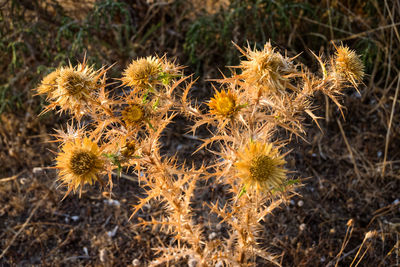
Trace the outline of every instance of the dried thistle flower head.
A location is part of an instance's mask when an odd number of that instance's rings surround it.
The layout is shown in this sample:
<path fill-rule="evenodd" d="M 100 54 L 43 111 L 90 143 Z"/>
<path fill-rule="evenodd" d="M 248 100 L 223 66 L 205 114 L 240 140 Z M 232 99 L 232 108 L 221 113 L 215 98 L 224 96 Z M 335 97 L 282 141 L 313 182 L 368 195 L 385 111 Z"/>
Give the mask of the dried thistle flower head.
<path fill-rule="evenodd" d="M 136 87 L 141 88 L 145 87 L 152 86 L 159 83 L 159 76 L 161 72 L 161 64 L 159 58 L 153 57 L 148 57 L 146 58 L 142 58 L 135 60 L 133 60 L 131 64 L 124 70 L 122 80 L 123 84 L 132 87 Z"/>
<path fill-rule="evenodd" d="M 60 93 L 66 95 L 70 97 L 79 98 L 85 97 L 90 92 L 96 88 L 96 81 L 93 76 L 90 69 L 77 70 L 73 68 L 63 68 L 60 72 L 59 78 L 58 76 L 57 81 L 59 87 Z"/>
<path fill-rule="evenodd" d="M 127 141 L 123 147 L 121 149 L 121 155 L 125 158 L 131 158 L 134 154 L 136 151 L 136 142 L 132 140 L 131 141 Z"/>
<path fill-rule="evenodd" d="M 238 176 L 242 179 L 245 186 L 248 187 L 254 187 L 258 190 L 263 191 L 269 191 L 272 189 L 281 189 L 286 177 L 287 170 L 282 167 L 286 162 L 279 153 L 278 149 L 274 148 L 271 143 L 251 142 L 242 150 L 238 154 L 238 159 L 235 165 L 238 172 Z"/>
<path fill-rule="evenodd" d="M 38 94 L 47 94 L 47 98 L 52 98 L 53 91 L 54 92 L 57 88 L 57 81 L 56 81 L 60 74 L 60 69 L 56 69 L 56 70 L 52 72 L 43 78 L 38 88 L 37 89 Z"/>
<path fill-rule="evenodd" d="M 364 66 L 361 60 L 355 51 L 351 50 L 346 46 L 342 45 L 338 47 L 337 46 L 334 60 L 334 64 L 335 72 L 339 75 L 344 77 L 355 87 L 357 87 L 358 82 L 362 81 L 364 74 Z"/>
<path fill-rule="evenodd" d="M 290 58 L 285 57 L 278 52 L 276 52 L 269 42 L 265 44 L 264 49 L 260 51 L 256 50 L 251 50 L 249 47 L 246 51 L 240 50 L 246 56 L 247 60 L 242 60 L 239 66 L 242 70 L 241 78 L 247 83 L 260 87 L 265 91 L 270 92 L 274 92 L 277 90 L 283 90 L 286 88 L 286 84 L 291 73 L 292 75 L 295 71 L 293 64 Z"/>
<path fill-rule="evenodd" d="M 232 117 L 233 116 L 238 112 L 240 108 L 237 102 L 237 96 L 234 94 L 229 90 L 227 92 L 225 91 L 216 92 L 215 94 L 208 104 L 210 111 L 212 114 L 226 118 Z"/>
<path fill-rule="evenodd" d="M 129 126 L 133 126 L 136 125 L 141 122 L 146 118 L 146 112 L 145 108 L 141 105 L 137 104 L 129 104 L 122 112 L 122 118 L 125 123 Z"/>
<path fill-rule="evenodd" d="M 59 176 L 60 174 L 59 180 L 68 187 L 68 190 L 65 196 L 66 196 L 72 191 L 76 192 L 79 187 L 81 191 L 84 184 L 93 184 L 93 181 L 100 181 L 98 177 L 99 173 L 104 169 L 104 162 L 101 158 L 101 153 L 100 149 L 95 142 L 86 137 L 84 139 L 78 138 L 72 142 L 65 143 L 57 157 L 57 167 L 60 171 Z"/>
<path fill-rule="evenodd" d="M 74 67 L 70 66 L 60 68 L 58 77 L 56 78 L 57 88 L 51 93 L 51 99 L 53 103 L 48 106 L 45 111 L 53 109 L 57 106 L 61 107 L 61 112 L 68 110 L 74 113 L 75 117 L 79 119 L 82 115 L 88 103 L 92 98 L 93 92 L 102 86 L 98 82 L 100 77 L 105 73 L 104 69 L 97 71 L 93 70 L 93 68 L 88 66 L 86 60 Z"/>

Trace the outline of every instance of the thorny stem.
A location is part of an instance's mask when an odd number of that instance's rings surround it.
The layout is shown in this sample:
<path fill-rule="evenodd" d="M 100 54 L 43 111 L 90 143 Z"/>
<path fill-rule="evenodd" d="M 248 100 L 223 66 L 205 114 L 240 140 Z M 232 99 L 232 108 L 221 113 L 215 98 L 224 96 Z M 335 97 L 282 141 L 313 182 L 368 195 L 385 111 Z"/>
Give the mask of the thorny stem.
<path fill-rule="evenodd" d="M 250 116 L 248 121 L 250 133 L 250 138 L 253 139 L 254 139 L 254 130 L 256 125 L 255 124 L 254 116 L 256 112 L 257 107 L 259 102 L 259 98 L 257 98 L 256 103 L 257 104 L 253 105 L 253 109 Z"/>
<path fill-rule="evenodd" d="M 201 255 L 200 247 L 198 243 L 193 240 L 200 240 L 200 235 L 193 239 L 193 235 L 196 233 L 189 222 L 191 219 L 186 209 L 182 208 L 182 206 L 177 197 L 178 196 L 182 195 L 182 189 L 174 186 L 171 179 L 171 174 L 163 167 L 159 157 L 152 154 L 148 154 L 149 160 L 152 165 L 156 167 L 158 173 L 163 174 L 155 177 L 160 177 L 162 180 L 162 184 L 167 186 L 166 191 L 163 187 L 161 191 L 164 197 L 173 208 L 174 212 L 178 215 L 178 218 L 182 218 L 184 222 L 183 227 L 186 231 L 183 231 L 184 236 L 185 240 L 189 241 L 199 255 Z M 170 192 L 176 192 L 177 189 L 180 192 L 176 195 Z"/>
<path fill-rule="evenodd" d="M 173 187 L 172 182 L 170 178 L 171 175 L 167 172 L 167 170 L 163 167 L 161 162 L 159 158 L 156 156 L 152 154 L 149 154 L 148 156 L 151 164 L 154 166 L 156 166 L 157 170 L 158 171 L 164 175 L 160 176 L 164 178 L 163 180 L 164 184 L 168 184 L 168 185 L 171 189 L 175 189 L 175 187 Z"/>
<path fill-rule="evenodd" d="M 96 100 L 92 99 L 93 102 L 104 110 L 107 115 L 111 117 L 114 117 L 114 115 L 111 110 L 110 110 L 107 108 L 100 102 Z"/>

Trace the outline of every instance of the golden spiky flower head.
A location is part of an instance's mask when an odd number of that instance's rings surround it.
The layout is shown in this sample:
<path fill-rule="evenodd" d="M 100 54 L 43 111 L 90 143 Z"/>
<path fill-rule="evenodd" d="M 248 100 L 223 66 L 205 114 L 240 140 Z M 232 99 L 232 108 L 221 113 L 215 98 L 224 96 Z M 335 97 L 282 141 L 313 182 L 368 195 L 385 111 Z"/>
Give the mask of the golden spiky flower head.
<path fill-rule="evenodd" d="M 86 64 L 86 59 L 75 67 L 71 66 L 65 67 L 61 67 L 56 78 L 57 88 L 51 93 L 51 100 L 53 103 L 48 106 L 45 111 L 52 109 L 59 105 L 61 112 L 68 110 L 72 112 L 77 118 L 81 117 L 88 104 L 93 99 L 93 93 L 102 86 L 99 82 L 100 78 L 105 72 L 103 68 L 97 71 L 94 70 Z"/>
<path fill-rule="evenodd" d="M 278 149 L 274 148 L 271 143 L 264 143 L 255 141 L 257 142 L 251 142 L 246 145 L 242 151 L 238 152 L 238 158 L 235 165 L 238 175 L 242 180 L 244 185 L 248 188 L 250 187 L 254 187 L 259 191 L 270 191 L 273 189 L 281 189 L 286 178 L 287 170 L 282 167 L 286 162 L 279 153 Z"/>
<path fill-rule="evenodd" d="M 346 46 L 340 45 L 342 46 L 336 47 L 336 51 L 334 59 L 334 64 L 335 72 L 339 75 L 345 77 L 352 85 L 356 87 L 358 82 L 363 80 L 364 75 L 364 66 L 361 60 L 355 51 L 351 50 Z"/>
<path fill-rule="evenodd" d="M 122 80 L 123 84 L 128 86 L 133 87 L 143 88 L 149 86 L 153 86 L 159 83 L 159 78 L 161 71 L 161 66 L 160 59 L 155 57 L 148 57 L 146 58 L 142 58 L 135 60 L 133 60 L 131 64 L 124 70 Z"/>
<path fill-rule="evenodd" d="M 67 195 L 72 191 L 76 192 L 79 187 L 81 191 L 83 185 L 88 184 L 92 185 L 94 181 L 100 181 L 98 176 L 104 168 L 104 162 L 101 157 L 101 152 L 97 144 L 86 137 L 82 138 L 77 138 L 73 141 L 67 142 L 63 145 L 62 150 L 58 155 L 56 168 L 60 169 L 59 176 L 59 180 L 68 187 Z"/>
<path fill-rule="evenodd" d="M 123 109 L 121 113 L 122 115 L 122 119 L 126 124 L 128 126 L 134 126 L 145 120 L 147 117 L 147 112 L 146 108 L 142 105 L 133 103 L 134 104 L 130 104 Z"/>
<path fill-rule="evenodd" d="M 52 98 L 53 91 L 54 92 L 57 88 L 57 78 L 59 77 L 60 73 L 60 69 L 56 69 L 56 70 L 52 72 L 43 78 L 38 88 L 37 89 L 38 94 L 47 94 L 47 98 Z"/>
<path fill-rule="evenodd" d="M 92 91 L 96 89 L 96 81 L 93 70 L 87 67 L 83 68 L 79 66 L 77 68 L 69 67 L 61 68 L 59 76 L 57 79 L 58 91 L 55 97 L 58 97 L 59 104 L 63 105 L 69 103 L 72 105 L 76 102 L 80 100 L 85 100 L 89 95 Z"/>
<path fill-rule="evenodd" d="M 210 109 L 210 113 L 225 118 L 229 118 L 233 116 L 239 111 L 240 107 L 238 104 L 238 100 L 236 95 L 229 90 L 227 91 L 221 90 L 223 91 L 218 92 L 218 90 L 211 99 L 208 105 Z"/>
<path fill-rule="evenodd" d="M 251 85 L 254 85 L 263 91 L 269 93 L 273 93 L 279 90 L 285 90 L 288 79 L 295 71 L 291 58 L 285 57 L 274 49 L 269 42 L 265 44 L 264 49 L 260 51 L 255 49 L 253 50 L 249 48 L 244 51 L 240 49 L 247 59 L 248 60 L 242 60 L 239 66 L 242 70 L 241 78 L 247 83 Z"/>

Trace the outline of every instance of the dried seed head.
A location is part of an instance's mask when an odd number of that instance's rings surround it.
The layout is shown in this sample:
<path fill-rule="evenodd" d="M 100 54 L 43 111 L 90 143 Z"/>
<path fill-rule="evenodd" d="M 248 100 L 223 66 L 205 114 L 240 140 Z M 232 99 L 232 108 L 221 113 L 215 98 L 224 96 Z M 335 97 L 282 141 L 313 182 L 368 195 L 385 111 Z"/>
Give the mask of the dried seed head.
<path fill-rule="evenodd" d="M 375 230 L 371 231 L 370 231 L 365 234 L 364 240 L 367 240 L 375 237 L 378 236 L 378 232 Z"/>
<path fill-rule="evenodd" d="M 292 61 L 288 58 L 283 56 L 279 53 L 274 51 L 270 43 L 266 43 L 262 51 L 248 49 L 245 53 L 247 60 L 241 61 L 240 67 L 243 71 L 241 77 L 246 83 L 260 87 L 267 92 L 274 92 L 277 90 L 283 90 L 286 88 L 285 84 L 288 80 L 288 76 L 296 71 L 295 70 Z"/>
<path fill-rule="evenodd" d="M 128 106 L 122 111 L 122 118 L 127 125 L 134 125 L 144 120 L 145 116 L 145 111 L 143 107 L 137 104 L 132 104 Z"/>
<path fill-rule="evenodd" d="M 61 92 L 69 96 L 73 96 L 78 98 L 82 97 L 92 91 L 96 88 L 96 81 L 90 73 L 78 71 L 72 68 L 65 68 L 60 71 L 60 74 L 57 80 L 58 85 Z"/>
<path fill-rule="evenodd" d="M 90 172 L 96 165 L 96 157 L 93 153 L 86 151 L 82 151 L 74 154 L 72 156 L 70 160 L 71 171 L 76 175 L 84 175 Z"/>
<path fill-rule="evenodd" d="M 340 76 L 345 77 L 353 86 L 357 86 L 358 82 L 362 81 L 364 74 L 364 66 L 361 60 L 357 54 L 352 50 L 345 46 L 339 46 L 335 54 L 334 63 L 335 72 Z"/>
<path fill-rule="evenodd" d="M 51 98 L 53 93 L 57 88 L 57 83 L 56 81 L 60 74 L 60 70 L 58 69 L 55 70 L 43 78 L 40 85 L 37 89 L 38 94 L 47 94 L 49 99 L 50 98 Z"/>
<path fill-rule="evenodd" d="M 349 227 L 353 227 L 354 225 L 354 221 L 355 220 L 352 219 L 348 220 L 348 221 L 346 225 Z"/>
<path fill-rule="evenodd" d="M 78 120 L 82 115 L 83 111 L 87 109 L 89 103 L 95 103 L 90 101 L 93 97 L 93 92 L 102 86 L 104 81 L 98 82 L 101 75 L 107 72 L 103 69 L 96 71 L 86 65 L 86 60 L 74 67 L 70 66 L 60 68 L 58 77 L 56 79 L 57 87 L 51 94 L 51 99 L 53 103 L 48 106 L 45 110 L 53 109 L 57 106 L 59 106 L 62 112 L 68 110 L 72 112 Z"/>
<path fill-rule="evenodd" d="M 79 187 L 87 183 L 91 184 L 95 181 L 99 181 L 98 175 L 104 168 L 104 162 L 101 158 L 101 153 L 99 148 L 96 143 L 85 137 L 84 139 L 78 138 L 72 142 L 65 143 L 57 157 L 57 168 L 60 169 L 60 175 L 59 180 L 68 187 L 67 196 L 73 189 L 74 193 Z"/>
<path fill-rule="evenodd" d="M 161 72 L 161 64 L 159 59 L 154 57 L 149 57 L 145 58 L 141 58 L 137 60 L 132 61 L 132 63 L 124 70 L 122 79 L 123 85 L 129 86 L 143 88 L 141 87 L 153 86 L 159 83 L 159 76 Z"/>
<path fill-rule="evenodd" d="M 239 106 L 237 104 L 237 97 L 230 91 L 226 92 L 224 91 L 220 91 L 222 92 L 217 92 L 214 96 L 210 101 L 208 105 L 210 108 L 210 113 L 223 117 L 232 117 L 239 110 Z"/>
<path fill-rule="evenodd" d="M 121 151 L 121 155 L 126 158 L 129 158 L 133 156 L 136 150 L 135 142 L 133 141 L 129 141 L 125 144 L 126 145 L 122 147 Z"/>
<path fill-rule="evenodd" d="M 282 186 L 286 177 L 287 170 L 282 167 L 286 162 L 280 154 L 278 150 L 272 147 L 272 144 L 266 144 L 259 142 L 250 142 L 243 150 L 238 153 L 238 159 L 235 165 L 238 172 L 238 176 L 242 179 L 244 184 L 248 186 L 254 186 L 258 189 L 266 191 L 270 191 L 272 189 L 280 189 Z"/>

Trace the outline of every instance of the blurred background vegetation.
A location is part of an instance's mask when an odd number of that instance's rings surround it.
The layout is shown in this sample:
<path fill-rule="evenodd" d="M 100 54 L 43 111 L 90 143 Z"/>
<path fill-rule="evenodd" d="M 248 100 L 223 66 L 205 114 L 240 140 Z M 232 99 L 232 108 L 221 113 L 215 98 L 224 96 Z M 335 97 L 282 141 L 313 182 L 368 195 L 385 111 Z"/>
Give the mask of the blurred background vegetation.
<path fill-rule="evenodd" d="M 133 1 L 111 0 L 98 1 L 18 0 L 7 0 L 2 2 L 0 17 L 1 74 L 0 79 L 0 113 L 7 110 L 23 109 L 28 99 L 31 101 L 30 89 L 34 88 L 40 78 L 57 66 L 81 60 L 85 51 L 92 64 L 96 65 L 118 63 L 117 73 L 132 58 L 165 53 L 170 57 L 178 57 L 179 63 L 190 67 L 189 71 L 208 78 L 218 76 L 218 69 L 225 71 L 224 66 L 237 64 L 239 60 L 239 53 L 231 43 L 261 47 L 268 41 L 294 55 L 306 51 L 302 56 L 305 60 L 313 59 L 308 50 L 319 52 L 330 52 L 332 48 L 331 42 L 344 42 L 361 54 L 367 67 L 367 74 L 371 72 L 377 61 L 386 66 L 390 51 L 398 47 L 388 47 L 394 26 L 390 26 L 395 22 L 387 15 L 392 13 L 390 1 L 370 0 L 366 1 L 334 0 L 315 1 L 287 0 L 217 0 L 151 1 L 137 0 Z M 399 62 L 399 56 L 392 53 L 392 66 Z"/>
<path fill-rule="evenodd" d="M 333 43 L 347 45 L 361 56 L 366 68 L 367 75 L 359 95 L 349 90 L 345 96 L 346 122 L 337 124 L 338 112 L 321 99 L 316 101 L 327 108 L 319 115 L 328 118 L 322 125 L 323 133 L 315 131 L 313 137 L 293 159 L 301 177 L 313 177 L 309 183 L 318 191 L 302 191 L 305 206 L 299 206 L 297 222 L 284 221 L 291 216 L 282 211 L 276 218 L 287 231 L 297 231 L 296 223 L 315 223 L 314 233 L 303 237 L 303 243 L 276 236 L 278 240 L 271 243 L 278 253 L 284 254 L 284 266 L 308 266 L 317 262 L 323 266 L 337 254 L 345 235 L 345 221 L 350 218 L 359 218 L 352 249 L 360 245 L 367 230 L 382 227 L 381 240 L 377 249 L 369 252 L 366 257 L 370 263 L 394 267 L 398 251 L 399 222 L 394 214 L 398 212 L 400 123 L 398 98 L 400 58 L 400 2 L 395 0 L 132 0 L 0 0 L 0 177 L 19 178 L 21 173 L 31 175 L 34 167 L 51 165 L 53 156 L 47 149 L 57 150 L 56 145 L 44 145 L 50 139 L 48 135 L 60 120 L 50 113 L 38 118 L 44 100 L 34 94 L 33 90 L 44 76 L 59 66 L 80 61 L 87 55 L 89 62 L 97 67 L 117 63 L 109 72 L 110 77 L 117 77 L 132 59 L 157 54 L 175 58 L 179 64 L 187 66 L 185 73 L 199 77 L 197 88 L 205 92 L 199 101 L 206 101 L 211 88 L 207 80 L 229 73 L 227 66 L 239 64 L 240 54 L 233 44 L 262 48 L 269 39 L 280 52 L 286 51 L 291 57 L 300 53 L 299 59 L 313 70 L 318 70 L 318 64 L 311 52 L 326 54 L 334 52 Z M 22 189 L 13 185 L 0 186 L 0 228 L 7 229 L 6 225 L 21 225 L 32 210 L 36 197 L 54 178 L 33 178 L 34 183 Z M 0 235 L 2 249 L 12 243 L 8 264 L 17 264 L 18 254 L 29 263 L 34 263 L 31 252 L 18 250 L 33 240 L 28 234 L 12 244 L 13 231 L 4 230 Z M 45 242 L 42 257 L 47 256 L 58 264 L 65 264 L 53 252 L 73 254 L 74 249 L 64 251 L 58 247 L 71 236 L 55 231 L 61 238 L 52 245 Z M 126 265 L 136 253 L 124 247 L 126 242 L 122 241 L 110 249 L 115 255 L 113 263 Z M 335 213 L 342 225 L 335 230 L 336 220 L 307 214 L 322 210 L 328 212 L 336 208 Z M 392 223 L 393 229 L 377 225 L 381 215 L 390 216 L 381 219 Z M 83 205 L 71 200 L 64 208 L 71 209 Z M 75 231 L 83 231 L 86 220 Z M 271 228 L 278 233 L 280 228 L 273 224 Z M 54 209 L 62 209 L 55 199 Z M 320 234 L 330 232 L 330 240 Z M 386 173 L 381 172 L 383 164 L 387 164 Z M 326 183 L 329 190 L 317 184 Z M 34 216 L 47 216 L 45 211 Z M 86 264 L 94 261 L 83 258 Z M 48 229 L 43 228 L 39 233 L 45 233 Z M 125 212 L 129 218 L 129 206 Z M 349 178 L 357 176 L 355 182 Z M 152 255 L 148 252 L 143 259 Z"/>

